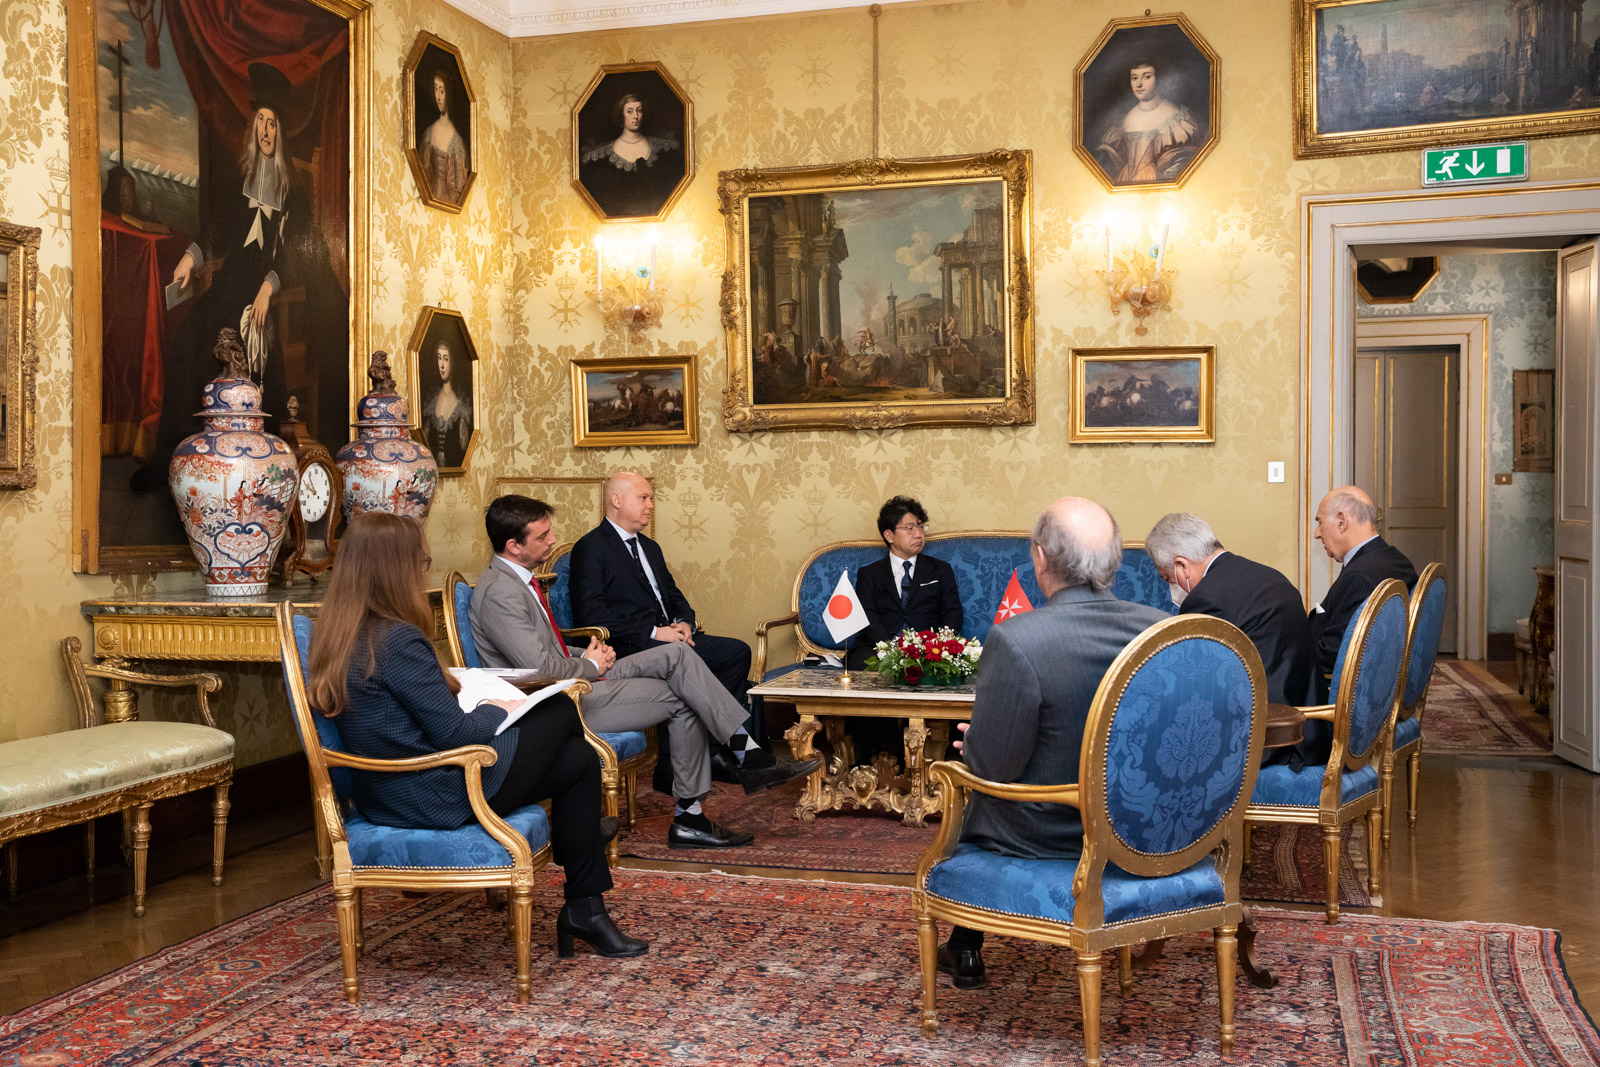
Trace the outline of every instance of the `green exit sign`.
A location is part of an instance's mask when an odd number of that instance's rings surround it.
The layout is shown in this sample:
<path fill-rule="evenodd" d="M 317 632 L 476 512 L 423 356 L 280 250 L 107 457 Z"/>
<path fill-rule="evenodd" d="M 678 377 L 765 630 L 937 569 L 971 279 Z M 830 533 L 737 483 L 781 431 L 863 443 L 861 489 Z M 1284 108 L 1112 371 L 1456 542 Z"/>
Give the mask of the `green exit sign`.
<path fill-rule="evenodd" d="M 1430 149 L 1423 151 L 1423 185 L 1428 186 L 1523 181 L 1528 180 L 1527 141 Z"/>

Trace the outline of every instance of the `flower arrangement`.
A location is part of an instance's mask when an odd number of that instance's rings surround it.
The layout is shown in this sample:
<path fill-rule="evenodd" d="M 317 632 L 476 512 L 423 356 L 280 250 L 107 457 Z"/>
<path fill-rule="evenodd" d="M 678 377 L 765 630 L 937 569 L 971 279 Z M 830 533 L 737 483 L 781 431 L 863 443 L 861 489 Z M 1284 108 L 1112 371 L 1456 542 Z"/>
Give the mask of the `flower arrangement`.
<path fill-rule="evenodd" d="M 878 672 L 885 680 L 912 685 L 918 685 L 926 678 L 933 684 L 956 684 L 975 673 L 982 650 L 979 640 L 960 637 L 951 628 L 945 627 L 938 630 L 904 631 L 895 639 L 878 642 L 875 647 L 875 655 L 866 662 L 867 669 Z"/>

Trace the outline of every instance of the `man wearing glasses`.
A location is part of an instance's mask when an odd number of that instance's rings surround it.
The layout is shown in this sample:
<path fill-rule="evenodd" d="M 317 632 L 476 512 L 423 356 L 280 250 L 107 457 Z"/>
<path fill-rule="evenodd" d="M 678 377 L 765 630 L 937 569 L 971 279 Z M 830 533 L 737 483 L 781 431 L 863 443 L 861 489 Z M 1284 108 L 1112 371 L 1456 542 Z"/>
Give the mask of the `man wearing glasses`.
<path fill-rule="evenodd" d="M 883 559 L 860 568 L 855 581 L 857 594 L 870 623 L 852 642 L 849 663 L 850 669 L 863 669 L 877 642 L 893 638 L 906 629 L 933 630 L 947 626 L 962 633 L 963 613 L 954 571 L 946 561 L 924 554 L 928 515 L 918 500 L 905 496 L 895 496 L 883 505 L 878 516 L 878 528 L 889 550 Z"/>

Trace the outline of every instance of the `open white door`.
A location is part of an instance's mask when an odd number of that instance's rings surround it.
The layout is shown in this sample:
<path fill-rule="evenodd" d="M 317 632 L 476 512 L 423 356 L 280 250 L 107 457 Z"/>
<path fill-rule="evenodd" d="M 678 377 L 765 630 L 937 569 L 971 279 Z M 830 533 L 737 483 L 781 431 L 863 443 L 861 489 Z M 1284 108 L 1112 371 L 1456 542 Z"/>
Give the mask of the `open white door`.
<path fill-rule="evenodd" d="M 1595 241 L 1565 249 L 1558 260 L 1558 336 L 1555 542 L 1556 660 L 1551 715 L 1554 753 L 1591 771 L 1600 771 L 1600 709 L 1595 688 L 1600 652 L 1596 639 L 1600 608 L 1600 588 L 1595 581 L 1594 564 L 1600 557 L 1600 525 L 1595 514 L 1597 392 L 1600 387 L 1600 258 Z"/>

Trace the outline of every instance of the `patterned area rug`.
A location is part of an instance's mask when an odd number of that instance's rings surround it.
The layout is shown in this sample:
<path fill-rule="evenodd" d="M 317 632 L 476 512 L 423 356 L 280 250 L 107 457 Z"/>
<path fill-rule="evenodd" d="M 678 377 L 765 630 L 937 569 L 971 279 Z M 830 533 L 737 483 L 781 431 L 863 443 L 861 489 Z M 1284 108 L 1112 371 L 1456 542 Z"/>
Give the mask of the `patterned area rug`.
<path fill-rule="evenodd" d="M 1548 720 L 1536 714 L 1527 700 L 1474 662 L 1445 660 L 1436 663 L 1423 722 L 1423 752 L 1477 755 L 1548 755 L 1551 751 Z"/>
<path fill-rule="evenodd" d="M 920 855 L 937 834 L 937 820 L 922 828 L 908 827 L 889 814 L 856 810 L 823 813 L 810 821 L 796 820 L 792 814 L 803 787 L 800 781 L 748 798 L 736 786 L 717 784 L 705 807 L 710 817 L 726 825 L 757 834 L 754 845 L 732 850 L 670 850 L 665 842 L 673 801 L 649 788 L 650 770 L 641 770 L 638 831 L 620 840 L 620 854 L 640 860 L 700 863 L 712 868 L 759 867 L 787 870 L 838 871 L 908 877 L 914 874 Z M 1325 897 L 1321 838 L 1317 828 L 1260 827 L 1252 837 L 1252 864 L 1245 870 L 1240 889 L 1246 899 L 1321 904 Z M 1364 828 L 1346 828 L 1340 856 L 1340 901 L 1343 906 L 1366 907 L 1376 903 L 1367 894 Z"/>
<path fill-rule="evenodd" d="M 480 894 L 441 894 L 413 900 L 369 889 L 361 1005 L 343 1001 L 331 890 L 321 888 L 225 926 L 0 1021 L 0 1063 L 52 1067 L 270 1067 L 395 1064 L 729 1065 L 741 1064 L 1007 1067 L 1078 1062 L 1082 1053 L 1079 992 L 1068 952 L 998 937 L 985 950 L 991 981 L 986 989 L 957 992 L 941 979 L 938 1038 L 921 1037 L 914 923 L 904 888 L 621 871 L 613 906 L 626 929 L 653 942 L 649 956 L 623 961 L 554 958 L 552 921 L 560 898 L 557 878 L 543 876 L 536 887 L 533 1004 L 514 1003 L 511 948 Z M 1237 984 L 1238 1065 L 1479 1064 L 1590 1067 L 1600 1064 L 1600 1037 L 1577 1003 L 1561 967 L 1556 932 L 1531 928 L 1354 916 L 1331 928 L 1317 915 L 1258 909 L 1261 954 L 1282 978 L 1273 991 Z M 1138 973 L 1132 999 L 1119 998 L 1108 954 L 1101 1017 L 1104 1050 L 1114 1064 L 1215 1061 L 1216 979 L 1209 935 L 1174 939 L 1157 967 Z"/>

